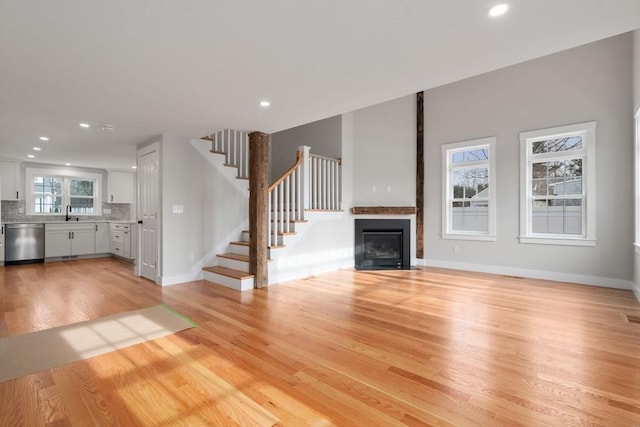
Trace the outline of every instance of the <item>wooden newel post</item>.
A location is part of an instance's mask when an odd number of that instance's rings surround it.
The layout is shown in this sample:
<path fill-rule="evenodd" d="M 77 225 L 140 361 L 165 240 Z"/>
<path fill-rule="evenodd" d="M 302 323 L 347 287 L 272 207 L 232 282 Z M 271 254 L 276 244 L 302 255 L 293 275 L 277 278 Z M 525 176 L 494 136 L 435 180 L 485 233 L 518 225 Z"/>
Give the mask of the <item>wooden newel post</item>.
<path fill-rule="evenodd" d="M 269 143 L 269 135 L 261 132 L 251 132 L 249 136 L 249 232 L 250 236 L 249 255 L 249 272 L 254 275 L 254 288 L 262 288 L 268 286 L 268 229 L 267 225 L 268 217 L 268 191 Z"/>
<path fill-rule="evenodd" d="M 424 259 L 424 92 L 422 91 L 416 94 L 416 149 L 416 240 L 416 258 L 420 259 Z"/>

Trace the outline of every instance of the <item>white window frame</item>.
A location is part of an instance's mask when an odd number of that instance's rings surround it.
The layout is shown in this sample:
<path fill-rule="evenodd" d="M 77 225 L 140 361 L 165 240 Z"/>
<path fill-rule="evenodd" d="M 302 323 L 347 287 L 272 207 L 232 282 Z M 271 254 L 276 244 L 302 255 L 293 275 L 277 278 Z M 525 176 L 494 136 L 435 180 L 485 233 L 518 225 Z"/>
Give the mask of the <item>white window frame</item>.
<path fill-rule="evenodd" d="M 25 168 L 25 184 L 26 206 L 27 215 L 48 216 L 65 216 L 67 212 L 49 213 L 45 213 L 35 212 L 33 185 L 34 176 L 58 177 L 63 179 L 63 187 L 62 202 L 63 208 L 70 204 L 70 180 L 77 179 L 89 180 L 95 182 L 94 191 L 94 214 L 82 214 L 79 216 L 102 216 L 102 174 L 98 174 L 71 170 L 41 169 L 42 168 Z M 70 214 L 75 217 L 79 214 Z"/>
<path fill-rule="evenodd" d="M 520 133 L 521 153 L 521 191 L 520 232 L 519 241 L 523 243 L 586 246 L 595 246 L 596 242 L 596 129 L 596 121 L 563 126 Z M 582 235 L 538 233 L 532 233 L 532 166 L 535 162 L 564 160 L 582 157 L 582 191 L 584 202 L 582 208 Z M 534 142 L 551 139 L 578 135 L 582 136 L 582 148 L 560 152 L 535 154 L 531 154 L 531 147 Z"/>
<path fill-rule="evenodd" d="M 635 163 L 634 167 L 635 181 L 635 242 L 636 250 L 640 250 L 640 109 L 639 107 L 635 114 Z"/>
<path fill-rule="evenodd" d="M 484 138 L 441 145 L 442 157 L 443 186 L 442 191 L 442 239 L 492 241 L 496 241 L 496 168 L 495 151 L 496 141 L 495 137 Z M 488 199 L 488 231 L 469 231 L 453 230 L 451 220 L 451 200 L 453 196 L 451 186 L 452 171 L 462 167 L 467 168 L 472 166 L 487 167 L 489 172 L 488 183 L 489 194 Z M 453 153 L 485 148 L 489 151 L 488 161 L 466 162 L 454 165 L 451 161 Z"/>

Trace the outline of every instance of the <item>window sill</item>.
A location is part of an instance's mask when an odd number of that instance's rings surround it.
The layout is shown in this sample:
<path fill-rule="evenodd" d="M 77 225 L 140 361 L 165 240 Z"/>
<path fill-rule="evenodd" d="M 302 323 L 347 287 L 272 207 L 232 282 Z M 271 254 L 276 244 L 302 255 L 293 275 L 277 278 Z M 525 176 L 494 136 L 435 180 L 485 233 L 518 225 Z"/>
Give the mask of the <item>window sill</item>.
<path fill-rule="evenodd" d="M 464 234 L 446 233 L 441 234 L 442 239 L 453 240 L 464 240 L 487 241 L 494 241 L 498 240 L 496 235 L 482 234 Z"/>
<path fill-rule="evenodd" d="M 561 245 L 572 246 L 579 246 L 596 247 L 596 240 L 592 239 L 578 238 L 558 238 L 536 237 L 526 237 L 520 236 L 519 239 L 520 243 L 531 244 Z"/>

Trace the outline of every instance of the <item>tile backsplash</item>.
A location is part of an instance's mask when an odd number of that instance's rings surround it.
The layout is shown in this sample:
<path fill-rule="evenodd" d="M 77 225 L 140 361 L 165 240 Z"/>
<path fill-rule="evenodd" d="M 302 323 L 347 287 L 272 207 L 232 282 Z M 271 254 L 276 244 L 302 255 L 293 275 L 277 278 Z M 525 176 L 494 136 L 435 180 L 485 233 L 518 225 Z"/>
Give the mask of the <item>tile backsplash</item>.
<path fill-rule="evenodd" d="M 12 201 L 6 201 L 1 201 L 1 222 L 12 222 L 23 221 L 27 222 L 42 221 L 65 221 L 65 215 L 56 216 L 28 215 L 21 213 L 26 211 L 26 200 Z M 105 221 L 130 220 L 130 204 L 102 203 L 103 215 L 99 216 L 70 215 L 73 219 L 78 218 L 82 221 Z M 104 213 L 106 208 L 111 213 Z"/>

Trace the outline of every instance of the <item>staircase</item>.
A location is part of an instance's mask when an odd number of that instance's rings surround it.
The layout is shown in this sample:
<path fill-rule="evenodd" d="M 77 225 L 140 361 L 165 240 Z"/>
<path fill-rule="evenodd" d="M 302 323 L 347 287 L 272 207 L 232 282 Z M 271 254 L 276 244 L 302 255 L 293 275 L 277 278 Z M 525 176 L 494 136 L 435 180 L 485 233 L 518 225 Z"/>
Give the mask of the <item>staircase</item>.
<path fill-rule="evenodd" d="M 296 163 L 269 187 L 268 198 L 268 240 L 270 261 L 277 258 L 278 250 L 286 248 L 287 240 L 297 234 L 296 227 L 308 226 L 309 221 L 305 217 L 305 212 L 333 212 L 340 211 L 341 190 L 340 167 L 340 160 L 310 154 L 310 147 L 302 146 L 298 148 Z M 254 276 L 249 273 L 249 231 L 243 230 L 237 241 L 230 241 L 225 252 L 216 255 L 215 266 L 203 267 L 203 275 L 205 280 L 242 291 L 254 288 Z M 219 157 L 224 166 L 237 169 L 236 179 L 249 180 L 248 161 L 249 146 L 248 133 L 227 129 L 202 138 L 211 142 L 210 153 Z"/>

